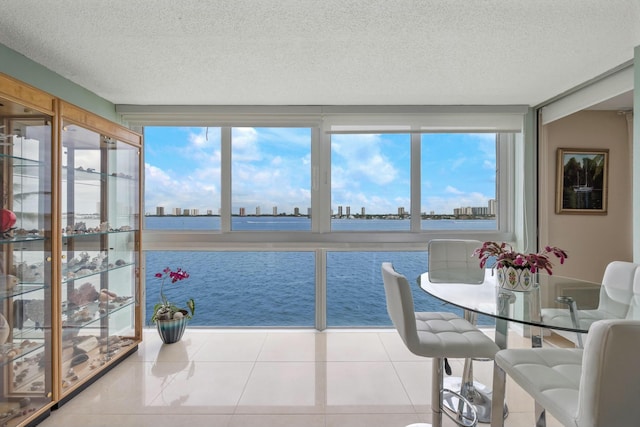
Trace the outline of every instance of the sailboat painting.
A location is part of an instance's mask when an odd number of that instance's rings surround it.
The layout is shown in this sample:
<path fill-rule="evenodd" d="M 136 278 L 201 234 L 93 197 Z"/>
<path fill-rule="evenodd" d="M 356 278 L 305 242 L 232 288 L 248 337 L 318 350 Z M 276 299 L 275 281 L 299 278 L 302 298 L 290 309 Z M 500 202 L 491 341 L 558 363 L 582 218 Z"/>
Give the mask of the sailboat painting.
<path fill-rule="evenodd" d="M 608 160 L 609 150 L 605 149 L 598 150 L 588 149 L 559 148 L 557 152 L 557 176 L 556 213 L 579 214 L 607 214 L 607 196 Z"/>

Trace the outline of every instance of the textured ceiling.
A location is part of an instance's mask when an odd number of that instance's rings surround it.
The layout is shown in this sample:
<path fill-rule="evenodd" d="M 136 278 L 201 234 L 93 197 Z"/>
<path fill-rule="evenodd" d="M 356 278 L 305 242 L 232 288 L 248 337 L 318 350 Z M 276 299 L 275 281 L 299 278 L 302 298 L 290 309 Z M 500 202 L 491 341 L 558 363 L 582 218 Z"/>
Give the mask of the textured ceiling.
<path fill-rule="evenodd" d="M 633 59 L 633 47 L 640 45 L 640 0 L 319 0 L 236 0 L 214 1 L 190 0 L 3 0 L 0 4 L 0 39 L 1 43 L 116 104 L 239 105 L 420 105 L 526 104 L 535 105 Z"/>

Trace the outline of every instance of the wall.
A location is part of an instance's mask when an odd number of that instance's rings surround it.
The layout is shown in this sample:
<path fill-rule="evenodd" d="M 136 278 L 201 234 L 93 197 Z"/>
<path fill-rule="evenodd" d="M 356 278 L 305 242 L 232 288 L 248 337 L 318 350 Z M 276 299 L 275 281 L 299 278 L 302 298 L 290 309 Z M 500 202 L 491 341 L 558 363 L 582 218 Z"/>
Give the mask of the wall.
<path fill-rule="evenodd" d="M 584 110 L 542 126 L 540 133 L 539 164 L 539 246 L 549 244 L 560 247 L 568 251 L 569 259 L 566 264 L 554 269 L 554 274 L 581 278 L 587 280 L 599 281 L 602 277 L 606 265 L 613 260 L 633 261 L 632 212 L 632 153 L 627 116 L 614 111 L 598 111 Z M 558 148 L 578 148 L 609 149 L 608 200 L 608 211 L 606 215 L 555 214 L 556 177 L 556 156 Z"/>
<path fill-rule="evenodd" d="M 5 46 L 0 43 L 0 72 L 35 87 L 84 109 L 92 112 L 112 121 L 120 123 L 120 117 L 116 113 L 114 104 L 44 67 Z"/>

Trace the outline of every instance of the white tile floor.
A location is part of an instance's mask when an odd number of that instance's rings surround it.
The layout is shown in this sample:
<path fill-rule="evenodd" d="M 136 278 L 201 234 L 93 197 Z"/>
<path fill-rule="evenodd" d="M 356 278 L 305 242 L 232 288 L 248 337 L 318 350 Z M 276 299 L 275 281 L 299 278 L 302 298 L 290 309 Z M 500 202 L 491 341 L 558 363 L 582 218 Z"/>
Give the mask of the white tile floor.
<path fill-rule="evenodd" d="M 332 330 L 321 332 L 310 330 L 218 330 L 189 328 L 179 343 L 163 345 L 154 329 L 145 329 L 144 340 L 137 352 L 52 414 L 39 425 L 43 427 L 141 426 L 240 427 L 298 426 L 321 427 L 401 427 L 413 423 L 430 421 L 430 394 L 431 360 L 411 355 L 394 330 Z M 513 383 L 507 383 L 507 398 L 510 414 L 505 423 L 508 427 L 533 426 L 533 400 Z M 475 362 L 473 371 L 478 381 L 491 385 L 492 362 Z M 455 375 L 461 375 L 463 360 L 451 360 Z M 527 345 L 527 341 L 510 336 L 510 346 Z M 559 425 L 548 417 L 548 425 L 554 427 Z"/>

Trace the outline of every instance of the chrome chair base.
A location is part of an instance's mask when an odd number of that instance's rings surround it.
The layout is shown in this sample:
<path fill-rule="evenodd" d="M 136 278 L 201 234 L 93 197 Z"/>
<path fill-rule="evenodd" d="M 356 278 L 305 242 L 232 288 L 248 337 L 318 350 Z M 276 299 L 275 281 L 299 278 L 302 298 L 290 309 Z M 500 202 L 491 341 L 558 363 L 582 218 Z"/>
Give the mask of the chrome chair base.
<path fill-rule="evenodd" d="M 479 423 L 491 423 L 492 394 L 492 390 L 484 384 L 475 381 L 471 387 L 463 387 L 463 382 L 461 377 L 445 377 L 443 381 L 445 389 L 455 390 L 459 390 L 461 394 L 475 409 Z M 443 404 L 449 410 L 455 412 L 460 411 L 459 400 L 449 395 L 449 399 L 445 396 Z M 461 414 L 464 418 L 472 417 L 468 408 Z M 508 408 L 505 402 L 504 411 L 504 418 L 506 419 L 508 415 Z"/>

